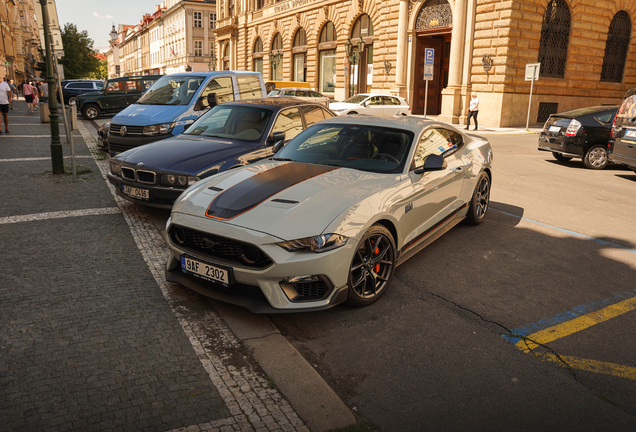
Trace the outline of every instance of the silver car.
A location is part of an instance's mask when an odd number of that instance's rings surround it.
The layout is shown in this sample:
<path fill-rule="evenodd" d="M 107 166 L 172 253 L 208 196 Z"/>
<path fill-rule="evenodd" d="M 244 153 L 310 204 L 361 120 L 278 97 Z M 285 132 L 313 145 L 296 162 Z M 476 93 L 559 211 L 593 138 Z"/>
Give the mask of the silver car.
<path fill-rule="evenodd" d="M 268 95 L 268 97 L 293 97 L 325 105 L 327 107 L 329 107 L 330 100 L 331 99 L 315 91 L 309 89 L 303 88 L 281 88 L 272 90 Z"/>

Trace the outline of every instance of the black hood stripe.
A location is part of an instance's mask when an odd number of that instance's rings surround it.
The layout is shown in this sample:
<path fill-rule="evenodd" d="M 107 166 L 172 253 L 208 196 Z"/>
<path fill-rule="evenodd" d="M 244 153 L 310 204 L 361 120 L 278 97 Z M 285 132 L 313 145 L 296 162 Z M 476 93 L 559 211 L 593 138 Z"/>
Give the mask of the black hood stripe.
<path fill-rule="evenodd" d="M 257 174 L 235 185 L 218 195 L 211 203 L 206 212 L 206 216 L 217 219 L 229 220 L 252 209 L 272 196 L 296 184 L 317 176 L 332 171 L 338 167 L 291 162 Z"/>

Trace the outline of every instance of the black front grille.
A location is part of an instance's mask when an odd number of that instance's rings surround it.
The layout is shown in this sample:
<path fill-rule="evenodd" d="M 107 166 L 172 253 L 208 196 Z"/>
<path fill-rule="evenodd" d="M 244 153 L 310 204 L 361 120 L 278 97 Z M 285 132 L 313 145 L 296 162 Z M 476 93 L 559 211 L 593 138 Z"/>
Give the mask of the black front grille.
<path fill-rule="evenodd" d="M 154 172 L 137 170 L 137 180 L 140 182 L 150 184 L 154 184 L 155 182 L 156 175 Z"/>
<path fill-rule="evenodd" d="M 144 126 L 125 125 L 127 131 L 126 132 L 125 136 L 130 135 L 142 135 L 143 133 Z M 112 135 L 121 135 L 121 131 L 122 125 L 111 124 L 108 132 Z"/>
<path fill-rule="evenodd" d="M 317 281 L 308 282 L 300 283 L 296 283 L 292 284 L 293 288 L 297 292 L 299 297 L 298 300 L 319 300 L 324 298 L 326 294 L 329 290 L 329 288 L 325 282 L 321 280 Z"/>
<path fill-rule="evenodd" d="M 133 169 L 122 167 L 122 175 L 124 179 L 135 181 L 136 179 L 135 174 L 135 170 Z"/>
<path fill-rule="evenodd" d="M 172 226 L 170 230 L 170 239 L 177 246 L 199 252 L 206 255 L 231 261 L 243 267 L 260 268 L 266 268 L 272 264 L 272 260 L 259 249 L 253 245 L 235 240 L 222 237 L 179 226 Z"/>

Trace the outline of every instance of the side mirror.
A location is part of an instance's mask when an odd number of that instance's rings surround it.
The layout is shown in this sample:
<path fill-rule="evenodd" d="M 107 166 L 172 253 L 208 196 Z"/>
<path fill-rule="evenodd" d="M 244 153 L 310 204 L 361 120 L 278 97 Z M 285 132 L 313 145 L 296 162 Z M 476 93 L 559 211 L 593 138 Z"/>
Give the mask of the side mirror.
<path fill-rule="evenodd" d="M 285 133 L 283 132 L 274 132 L 269 140 L 269 143 L 275 143 L 273 148 L 273 152 L 276 153 L 282 149 L 282 148 L 285 144 Z"/>
<path fill-rule="evenodd" d="M 414 172 L 416 174 L 422 174 L 426 172 L 435 171 L 441 171 L 447 169 L 447 162 L 442 156 L 434 154 L 430 154 L 432 155 L 427 156 L 424 162 L 424 165 L 415 169 Z"/>

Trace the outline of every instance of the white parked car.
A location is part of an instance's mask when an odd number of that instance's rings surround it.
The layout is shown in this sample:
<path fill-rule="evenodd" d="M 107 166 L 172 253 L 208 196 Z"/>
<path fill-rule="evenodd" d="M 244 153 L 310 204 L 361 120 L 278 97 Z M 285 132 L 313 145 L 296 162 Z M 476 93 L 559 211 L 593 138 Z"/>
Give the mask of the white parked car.
<path fill-rule="evenodd" d="M 268 95 L 268 97 L 292 97 L 302 99 L 304 100 L 322 104 L 328 108 L 330 104 L 330 99 L 322 94 L 312 90 L 304 88 L 281 88 L 272 90 Z"/>
<path fill-rule="evenodd" d="M 411 115 L 411 109 L 405 99 L 401 97 L 377 94 L 357 94 L 342 102 L 332 102 L 329 107 L 333 111 L 339 115 L 352 114 L 385 115 Z"/>
<path fill-rule="evenodd" d="M 307 128 L 283 147 L 280 140 L 274 147 L 275 156 L 244 167 L 226 171 L 200 181 L 184 191 L 174 204 L 165 233 L 170 252 L 166 268 L 166 279 L 211 297 L 262 313 L 324 310 L 345 301 L 356 307 L 372 304 L 388 290 L 395 268 L 464 219 L 473 226 L 483 222 L 488 209 L 492 174 L 492 150 L 488 141 L 480 137 L 467 135 L 451 126 L 414 117 L 377 117 L 353 115 L 323 120 Z"/>

